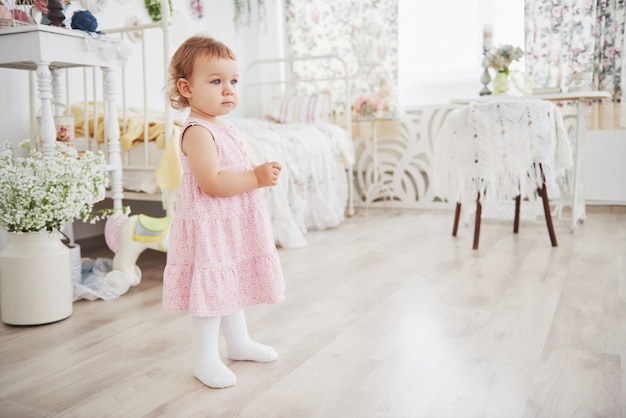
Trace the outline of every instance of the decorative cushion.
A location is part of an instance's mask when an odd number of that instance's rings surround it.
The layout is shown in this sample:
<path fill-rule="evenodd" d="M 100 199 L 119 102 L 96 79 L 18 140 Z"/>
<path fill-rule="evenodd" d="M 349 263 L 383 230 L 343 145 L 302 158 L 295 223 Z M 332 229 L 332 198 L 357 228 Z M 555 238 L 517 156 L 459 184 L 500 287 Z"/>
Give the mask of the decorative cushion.
<path fill-rule="evenodd" d="M 267 118 L 277 123 L 305 123 L 330 122 L 330 95 L 323 93 L 322 94 L 300 95 L 288 96 L 281 98 L 276 98 L 271 101 L 266 116 Z"/>

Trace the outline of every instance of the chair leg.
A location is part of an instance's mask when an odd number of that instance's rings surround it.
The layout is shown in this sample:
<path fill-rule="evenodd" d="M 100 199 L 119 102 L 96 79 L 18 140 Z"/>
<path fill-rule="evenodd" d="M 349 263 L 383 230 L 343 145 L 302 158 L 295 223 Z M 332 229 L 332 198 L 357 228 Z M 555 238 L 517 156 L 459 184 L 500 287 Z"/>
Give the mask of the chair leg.
<path fill-rule="evenodd" d="M 547 189 L 545 183 L 544 183 L 541 189 L 537 190 L 542 197 L 544 212 L 545 219 L 549 234 L 551 243 L 554 248 L 558 246 L 557 240 L 554 229 L 548 200 L 547 193 Z"/>
<path fill-rule="evenodd" d="M 473 250 L 477 250 L 479 245 L 479 240 L 481 221 L 481 216 L 482 206 L 480 202 L 480 193 L 478 193 L 477 196 L 476 205 L 475 226 L 474 231 Z"/>
<path fill-rule="evenodd" d="M 550 209 L 548 197 L 547 188 L 543 171 L 543 170 L 540 164 L 540 168 L 542 179 L 542 187 L 538 191 L 542 198 L 545 218 L 552 246 L 557 247 L 558 245 L 556 236 L 553 225 Z"/>
<path fill-rule="evenodd" d="M 457 235 L 459 221 L 460 217 L 461 207 L 461 203 L 457 203 L 456 206 L 454 222 L 452 234 L 452 236 L 456 237 Z"/>
<path fill-rule="evenodd" d="M 513 232 L 517 234 L 519 230 L 520 212 L 521 195 L 518 195 L 515 199 L 515 210 L 514 227 Z"/>

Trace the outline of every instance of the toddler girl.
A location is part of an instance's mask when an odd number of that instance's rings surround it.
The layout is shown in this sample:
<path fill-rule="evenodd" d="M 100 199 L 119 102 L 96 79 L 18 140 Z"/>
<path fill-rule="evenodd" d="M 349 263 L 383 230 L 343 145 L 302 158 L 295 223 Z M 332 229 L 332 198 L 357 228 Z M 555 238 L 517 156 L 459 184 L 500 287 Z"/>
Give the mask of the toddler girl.
<path fill-rule="evenodd" d="M 193 374 L 205 385 L 215 388 L 229 387 L 236 383 L 236 375 L 221 361 L 218 349 L 218 335 L 221 324 L 229 359 L 268 362 L 278 359 L 274 348 L 252 341 L 248 334 L 243 308 L 258 303 L 277 303 L 284 298 L 284 282 L 280 263 L 259 188 L 276 185 L 281 168 L 278 162 L 268 162 L 253 168 L 236 130 L 220 118 L 235 109 L 239 100 L 237 88 L 238 66 L 234 55 L 226 45 L 209 37 L 195 36 L 185 41 L 171 58 L 168 93 L 171 105 L 177 109 L 189 108 L 190 112 L 180 136 L 181 159 L 183 174 L 170 231 L 169 246 L 163 280 L 163 311 L 189 311 L 191 318 L 192 340 L 194 356 Z"/>

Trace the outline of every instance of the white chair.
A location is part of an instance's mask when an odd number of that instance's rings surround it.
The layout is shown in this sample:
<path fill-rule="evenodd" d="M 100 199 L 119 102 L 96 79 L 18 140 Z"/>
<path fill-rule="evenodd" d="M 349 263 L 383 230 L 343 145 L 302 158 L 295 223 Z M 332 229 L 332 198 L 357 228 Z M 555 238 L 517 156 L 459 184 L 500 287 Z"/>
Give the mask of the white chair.
<path fill-rule="evenodd" d="M 434 190 L 438 197 L 456 203 L 455 217 L 452 236 L 456 236 L 462 205 L 476 204 L 473 249 L 478 250 L 481 221 L 482 202 L 490 201 L 494 202 L 515 199 L 514 233 L 518 233 L 521 199 L 533 200 L 541 196 L 549 235 L 553 247 L 558 246 L 550 211 L 547 187 L 555 184 L 557 176 L 572 165 L 572 152 L 561 115 L 554 103 L 542 100 L 508 99 L 494 98 L 488 101 L 474 102 L 453 111 L 449 114 L 435 140 L 433 171 Z"/>

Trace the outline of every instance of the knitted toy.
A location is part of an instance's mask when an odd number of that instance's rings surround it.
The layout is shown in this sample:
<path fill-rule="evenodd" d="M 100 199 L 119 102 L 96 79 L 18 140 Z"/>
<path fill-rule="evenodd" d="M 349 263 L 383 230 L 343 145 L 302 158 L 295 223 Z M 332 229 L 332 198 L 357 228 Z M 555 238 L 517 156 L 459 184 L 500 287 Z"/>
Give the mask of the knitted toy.
<path fill-rule="evenodd" d="M 71 21 L 71 28 L 80 30 L 91 33 L 96 33 L 101 34 L 103 33 L 97 30 L 98 22 L 91 12 L 87 11 L 76 11 L 73 15 Z"/>

